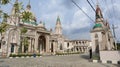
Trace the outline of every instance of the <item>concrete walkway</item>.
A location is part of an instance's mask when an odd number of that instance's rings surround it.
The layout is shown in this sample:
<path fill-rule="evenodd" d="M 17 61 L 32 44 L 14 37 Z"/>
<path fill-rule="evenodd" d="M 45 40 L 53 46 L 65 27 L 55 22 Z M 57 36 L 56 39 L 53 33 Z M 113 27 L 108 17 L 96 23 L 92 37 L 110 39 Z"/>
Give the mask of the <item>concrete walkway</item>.
<path fill-rule="evenodd" d="M 88 55 L 84 54 L 80 55 L 76 55 L 64 56 L 48 56 L 37 58 L 20 58 L 6 59 L 0 59 L 0 67 L 120 67 L 120 66 L 116 65 L 109 64 L 95 63 L 89 62 L 88 59 L 89 58 Z"/>

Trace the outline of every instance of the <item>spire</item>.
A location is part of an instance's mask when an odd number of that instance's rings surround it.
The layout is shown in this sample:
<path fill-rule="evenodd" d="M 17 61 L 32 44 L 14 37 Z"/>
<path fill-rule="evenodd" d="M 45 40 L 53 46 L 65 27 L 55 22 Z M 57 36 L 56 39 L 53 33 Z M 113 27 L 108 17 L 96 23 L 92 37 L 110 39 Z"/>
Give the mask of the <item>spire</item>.
<path fill-rule="evenodd" d="M 61 27 L 60 17 L 58 16 L 57 18 L 55 30 L 55 34 L 62 34 L 62 25 Z"/>
<path fill-rule="evenodd" d="M 27 9 L 31 10 L 29 9 L 31 9 L 30 0 L 29 1 L 27 7 Z"/>
<path fill-rule="evenodd" d="M 61 25 L 60 19 L 59 15 L 57 18 L 56 25 L 59 24 Z"/>
<path fill-rule="evenodd" d="M 12 15 L 17 14 L 15 13 L 19 11 L 16 11 L 16 5 L 18 2 L 18 0 L 16 0 L 14 4 L 12 9 L 11 14 Z"/>
<path fill-rule="evenodd" d="M 16 0 L 15 3 L 15 4 L 18 3 L 18 0 Z"/>
<path fill-rule="evenodd" d="M 98 1 L 98 0 L 97 1 L 96 12 L 96 21 L 98 19 L 102 19 L 103 17 L 102 12 L 98 4 L 99 4 Z"/>

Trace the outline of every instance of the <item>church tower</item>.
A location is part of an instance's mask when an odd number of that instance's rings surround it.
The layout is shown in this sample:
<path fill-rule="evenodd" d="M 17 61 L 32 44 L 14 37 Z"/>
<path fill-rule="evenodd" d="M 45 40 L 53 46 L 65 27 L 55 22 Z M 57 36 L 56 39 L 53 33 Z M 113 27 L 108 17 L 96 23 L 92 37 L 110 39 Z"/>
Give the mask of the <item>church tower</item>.
<path fill-rule="evenodd" d="M 18 4 L 18 0 L 16 0 L 12 8 L 11 15 L 15 15 L 15 14 L 19 13 L 19 9 L 17 9 L 16 5 Z"/>
<path fill-rule="evenodd" d="M 55 30 L 55 34 L 62 35 L 62 29 L 61 22 L 59 16 L 57 18 Z"/>
<path fill-rule="evenodd" d="M 92 48 L 92 52 L 96 54 L 99 54 L 99 51 L 104 50 L 114 50 L 115 49 L 114 44 L 114 39 L 111 32 L 108 22 L 104 20 L 101 9 L 100 8 L 98 4 L 97 5 L 96 7 L 95 18 L 96 16 L 95 20 L 95 24 L 92 30 L 91 29 L 91 34 Z"/>
<path fill-rule="evenodd" d="M 18 0 L 16 0 L 12 8 L 10 16 L 7 20 L 9 21 L 7 23 L 11 25 L 18 25 L 20 18 L 19 14 L 20 16 L 20 12 L 19 8 L 16 7 L 17 4 L 18 6 Z"/>

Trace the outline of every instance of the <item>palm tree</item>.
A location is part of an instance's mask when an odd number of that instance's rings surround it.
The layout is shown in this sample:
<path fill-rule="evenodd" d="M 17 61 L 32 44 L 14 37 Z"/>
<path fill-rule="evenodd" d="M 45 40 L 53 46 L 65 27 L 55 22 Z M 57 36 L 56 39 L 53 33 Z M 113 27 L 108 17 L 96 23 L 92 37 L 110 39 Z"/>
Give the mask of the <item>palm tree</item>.
<path fill-rule="evenodd" d="M 15 9 L 15 13 L 20 13 L 20 10 L 23 10 L 23 7 L 22 2 L 18 3 L 17 1 L 14 5 Z"/>
<path fill-rule="evenodd" d="M 22 44 L 24 45 L 24 51 L 25 53 L 28 49 L 29 43 L 28 38 L 25 37 L 23 40 Z"/>
<path fill-rule="evenodd" d="M 9 25 L 5 22 L 2 22 L 0 25 L 0 34 L 1 36 L 0 43 L 2 46 L 2 39 L 4 38 L 3 35 L 3 34 L 7 29 Z"/>
<path fill-rule="evenodd" d="M 23 35 L 27 32 L 27 28 L 23 27 L 22 29 L 21 27 L 21 35 Z"/>
<path fill-rule="evenodd" d="M 9 0 L 0 0 L 0 3 L 3 5 L 5 5 L 9 3 L 11 1 Z"/>
<path fill-rule="evenodd" d="M 29 21 L 34 18 L 33 17 L 33 16 L 31 12 L 24 11 L 23 13 L 22 11 L 22 17 L 21 17 L 23 21 Z"/>
<path fill-rule="evenodd" d="M 20 29 L 21 31 L 21 46 L 23 46 L 24 46 L 25 50 L 26 53 L 26 50 L 29 44 L 28 40 L 25 36 L 26 31 L 27 33 L 27 28 L 24 27 Z M 23 47 L 21 47 L 21 48 L 22 48 Z M 20 49 L 20 51 L 21 51 L 21 50 Z"/>

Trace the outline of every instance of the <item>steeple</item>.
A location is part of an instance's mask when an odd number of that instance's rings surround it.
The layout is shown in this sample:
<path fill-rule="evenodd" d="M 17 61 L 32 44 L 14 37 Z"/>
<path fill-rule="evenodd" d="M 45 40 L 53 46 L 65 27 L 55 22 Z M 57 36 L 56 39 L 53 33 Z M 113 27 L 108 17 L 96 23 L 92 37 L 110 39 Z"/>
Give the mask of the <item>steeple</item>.
<path fill-rule="evenodd" d="M 103 17 L 102 12 L 98 4 L 99 4 L 98 1 L 99 0 L 97 0 L 96 13 L 95 17 L 96 15 L 96 22 L 101 21 L 103 21 Z"/>
<path fill-rule="evenodd" d="M 57 18 L 55 30 L 55 34 L 62 34 L 62 25 L 61 27 L 60 17 L 58 16 Z"/>
<path fill-rule="evenodd" d="M 56 25 L 59 24 L 61 25 L 60 18 L 58 15 Z"/>
<path fill-rule="evenodd" d="M 11 13 L 11 15 L 14 15 L 18 12 L 16 7 L 14 7 L 18 4 L 18 0 L 16 0 L 13 6 Z"/>
<path fill-rule="evenodd" d="M 26 8 L 29 10 L 31 9 L 30 0 L 29 0 L 28 4 Z"/>

